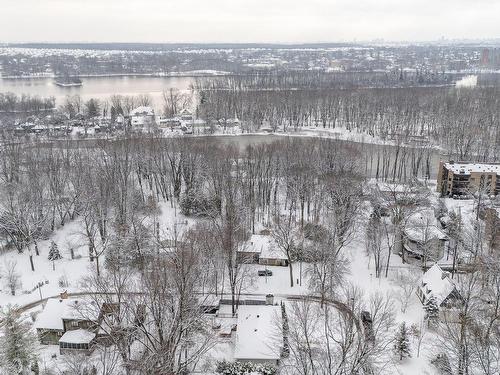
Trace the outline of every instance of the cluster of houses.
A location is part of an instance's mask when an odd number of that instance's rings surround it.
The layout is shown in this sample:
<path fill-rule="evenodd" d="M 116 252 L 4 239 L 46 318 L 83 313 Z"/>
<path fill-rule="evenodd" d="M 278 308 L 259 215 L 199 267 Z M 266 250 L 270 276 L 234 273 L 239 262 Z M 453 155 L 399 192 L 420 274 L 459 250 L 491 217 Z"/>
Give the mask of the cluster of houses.
<path fill-rule="evenodd" d="M 284 337 L 279 328 L 286 318 L 284 307 L 275 303 L 273 295 L 267 295 L 265 299 L 242 299 L 238 301 L 237 313 L 233 315 L 231 301 L 217 298 L 202 308 L 216 335 L 231 345 L 232 359 L 239 361 L 277 364 L 284 355 Z M 47 300 L 43 310 L 37 317 L 35 325 L 41 344 L 58 345 L 61 354 L 77 352 L 91 353 L 95 344 L 101 341 L 105 343 L 110 330 L 103 330 L 103 321 L 121 308 L 118 304 L 106 304 L 98 307 L 91 301 L 81 298 L 70 298 L 63 292 L 60 297 Z M 402 241 L 403 256 L 424 260 L 423 265 L 426 270 L 419 282 L 416 293 L 423 306 L 433 299 L 438 307 L 444 310 L 459 305 L 462 299 L 455 282 L 443 264 L 438 264 L 445 254 L 449 240 L 432 211 L 421 210 L 410 217 L 404 230 Z M 237 261 L 241 263 L 285 267 L 289 265 L 288 260 L 268 231 L 264 230 L 258 234 L 254 234 L 237 250 Z M 132 126 L 145 127 L 157 122 L 153 110 L 147 107 L 141 107 L 132 113 L 131 122 Z M 458 191 L 454 184 L 456 167 L 460 176 L 465 165 L 446 164 L 442 163 L 440 167 L 444 179 L 442 185 L 454 192 Z M 490 225 L 498 230 L 500 221 L 497 210 L 482 210 L 481 214 Z M 137 311 L 127 323 L 130 330 L 144 322 L 146 315 L 144 307 L 142 312 Z M 496 186 L 498 180 L 493 176 L 497 171 L 496 167 L 483 167 L 483 175 Z M 191 115 L 184 111 L 179 122 L 192 121 Z M 174 126 L 173 119 L 163 119 L 165 126 Z M 466 173 L 475 176 L 474 168 L 469 168 Z M 474 184 L 478 177 L 469 177 L 469 183 Z M 500 244 L 500 233 L 494 242 Z M 451 178 L 447 177 L 446 173 L 452 173 Z"/>
<path fill-rule="evenodd" d="M 104 133 L 111 133 L 116 131 L 125 130 L 128 119 L 122 115 L 118 115 L 113 119 L 105 117 L 99 117 L 91 119 L 87 119 L 84 115 L 78 113 L 74 118 L 68 119 L 63 116 L 57 116 L 49 115 L 41 119 L 32 116 L 24 122 L 17 124 L 13 130 L 14 134 L 18 136 L 22 136 L 30 134 L 37 135 L 47 135 L 56 137 L 70 135 L 74 136 L 93 135 Z"/>
<path fill-rule="evenodd" d="M 236 118 L 220 119 L 210 126 L 203 120 L 196 118 L 190 110 L 184 109 L 174 116 L 157 115 L 151 106 L 139 106 L 126 115 L 118 114 L 114 116 L 101 116 L 90 119 L 81 114 L 69 119 L 62 115 L 49 115 L 42 118 L 31 116 L 26 121 L 18 123 L 13 129 L 14 134 L 20 136 L 29 134 L 40 135 L 48 135 L 56 137 L 68 135 L 77 136 L 90 136 L 100 134 L 111 134 L 122 131 L 128 131 L 134 133 L 162 133 L 167 134 L 172 133 L 181 135 L 186 134 L 201 134 L 219 129 L 236 128 L 240 126 L 240 121 Z"/>
<path fill-rule="evenodd" d="M 239 301 L 236 315 L 231 313 L 231 300 L 217 299 L 202 307 L 208 321 L 211 321 L 214 332 L 223 341 L 232 343 L 234 359 L 247 362 L 277 364 L 282 355 L 283 340 L 280 336 L 278 327 L 283 317 L 282 307 L 274 303 L 273 295 L 269 295 L 262 299 L 244 299 Z M 86 298 L 71 298 L 64 292 L 57 298 L 47 299 L 42 312 L 36 317 L 35 326 L 40 343 L 46 345 L 58 345 L 60 354 L 80 353 L 90 355 L 93 351 L 97 343 L 109 344 L 109 335 L 113 329 L 110 325 L 110 317 L 115 316 L 120 306 L 116 303 L 109 303 L 97 306 L 95 302 Z M 133 314 L 126 324 L 126 328 L 132 332 L 137 325 L 143 324 L 146 318 L 145 309 L 138 309 L 137 314 Z M 122 318 L 120 324 L 120 332 L 124 331 Z"/>

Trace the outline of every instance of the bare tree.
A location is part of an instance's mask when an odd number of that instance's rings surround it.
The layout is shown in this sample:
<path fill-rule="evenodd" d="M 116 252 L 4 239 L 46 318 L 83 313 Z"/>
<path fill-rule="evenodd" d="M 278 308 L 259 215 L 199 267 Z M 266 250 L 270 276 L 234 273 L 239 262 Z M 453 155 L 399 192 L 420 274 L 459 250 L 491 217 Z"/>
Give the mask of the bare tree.
<path fill-rule="evenodd" d="M 12 260 L 13 261 L 6 261 L 4 265 L 4 271 L 6 279 L 6 285 L 9 289 L 11 293 L 13 296 L 16 294 L 16 290 L 20 288 L 21 286 L 21 276 L 17 271 L 17 262 Z"/>
<path fill-rule="evenodd" d="M 291 206 L 286 215 L 278 215 L 275 220 L 274 227 L 272 232 L 272 236 L 279 250 L 286 256 L 288 264 L 289 270 L 290 282 L 290 286 L 293 287 L 294 285 L 293 270 L 293 254 L 295 246 L 296 241 L 294 237 L 295 222 L 293 219 L 293 211 Z"/>
<path fill-rule="evenodd" d="M 411 298 L 415 292 L 419 285 L 419 280 L 421 276 L 420 272 L 413 268 L 409 268 L 402 270 L 398 271 L 394 277 L 394 281 L 399 288 L 397 295 L 397 297 L 401 305 L 401 312 L 405 313 L 408 307 Z"/>
<path fill-rule="evenodd" d="M 383 232 L 384 230 L 381 217 L 379 213 L 373 212 L 370 217 L 368 223 L 366 230 L 366 249 L 369 257 L 373 255 L 375 268 L 375 275 L 377 279 L 381 276 L 383 265 L 382 263 L 384 254 L 383 239 L 384 234 Z"/>
<path fill-rule="evenodd" d="M 309 277 L 309 290 L 313 293 L 318 294 L 321 298 L 321 307 L 323 307 L 326 301 L 336 298 L 338 289 L 344 280 L 348 270 L 348 262 L 342 253 L 335 253 L 333 236 L 327 235 L 319 240 L 314 242 L 307 251 L 306 258 L 309 263 L 307 267 L 307 273 Z"/>

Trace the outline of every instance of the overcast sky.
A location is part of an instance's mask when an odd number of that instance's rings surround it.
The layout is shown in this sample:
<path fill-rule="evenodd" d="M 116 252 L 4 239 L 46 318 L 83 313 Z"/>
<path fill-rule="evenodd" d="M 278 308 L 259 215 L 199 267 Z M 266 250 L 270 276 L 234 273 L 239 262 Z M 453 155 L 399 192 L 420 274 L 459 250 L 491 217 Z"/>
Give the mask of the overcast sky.
<path fill-rule="evenodd" d="M 435 40 L 439 38 L 460 39 L 500 38 L 500 0 L 174 0 L 0 0 L 0 42 L 32 41 L 37 42 L 268 42 L 326 42 L 371 40 L 377 38 L 393 41 L 418 41 Z"/>

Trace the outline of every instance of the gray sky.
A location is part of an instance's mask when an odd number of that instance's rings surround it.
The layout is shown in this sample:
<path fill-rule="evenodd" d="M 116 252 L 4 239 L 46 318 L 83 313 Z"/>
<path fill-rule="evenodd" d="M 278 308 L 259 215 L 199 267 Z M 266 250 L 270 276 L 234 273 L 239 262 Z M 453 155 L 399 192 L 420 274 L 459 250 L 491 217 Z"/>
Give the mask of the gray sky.
<path fill-rule="evenodd" d="M 174 0 L 0 0 L 0 42 L 31 41 L 66 42 L 70 41 L 89 42 L 331 42 L 375 39 L 419 41 L 437 39 L 441 37 L 454 39 L 500 38 L 500 0 Z"/>

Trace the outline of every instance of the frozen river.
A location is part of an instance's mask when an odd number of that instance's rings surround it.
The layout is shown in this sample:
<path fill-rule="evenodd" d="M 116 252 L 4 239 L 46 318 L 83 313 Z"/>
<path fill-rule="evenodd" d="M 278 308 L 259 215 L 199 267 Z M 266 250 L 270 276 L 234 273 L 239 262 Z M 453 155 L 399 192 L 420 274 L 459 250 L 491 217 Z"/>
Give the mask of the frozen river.
<path fill-rule="evenodd" d="M 85 100 L 90 98 L 107 99 L 114 94 L 127 95 L 133 95 L 146 94 L 150 95 L 153 100 L 155 105 L 161 105 L 162 92 L 171 88 L 176 88 L 180 90 L 187 90 L 194 81 L 193 77 L 161 77 L 139 76 L 128 76 L 122 77 L 116 76 L 114 77 L 82 77 L 83 86 L 77 87 L 61 87 L 54 84 L 54 80 L 50 78 L 8 79 L 0 78 L 0 93 L 12 92 L 18 95 L 24 94 L 37 95 L 43 97 L 48 97 L 52 96 L 56 98 L 57 104 L 61 103 L 67 95 L 79 95 Z"/>

